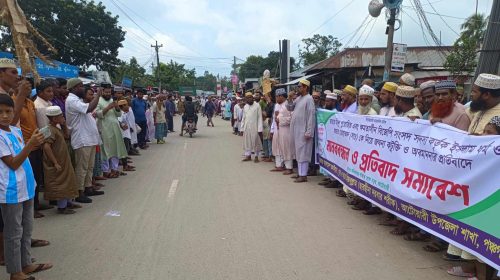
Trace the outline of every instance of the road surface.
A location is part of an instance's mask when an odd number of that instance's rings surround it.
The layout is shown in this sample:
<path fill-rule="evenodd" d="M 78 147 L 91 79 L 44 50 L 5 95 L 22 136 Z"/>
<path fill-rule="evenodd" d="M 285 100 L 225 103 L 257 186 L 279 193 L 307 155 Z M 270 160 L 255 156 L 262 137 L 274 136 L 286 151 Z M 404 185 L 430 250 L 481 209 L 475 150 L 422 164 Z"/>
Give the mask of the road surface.
<path fill-rule="evenodd" d="M 57 215 L 54 210 L 45 211 L 46 217 L 35 221 L 34 237 L 50 240 L 52 244 L 48 247 L 34 249 L 33 255 L 40 261 L 53 261 L 54 268 L 37 276 L 43 279 L 133 279 L 206 280 L 295 279 L 299 280 L 332 279 L 456 279 L 446 275 L 447 263 L 437 254 L 427 253 L 421 249 L 423 243 L 404 241 L 402 237 L 395 237 L 389 234 L 389 228 L 378 225 L 377 217 L 369 217 L 350 209 L 343 198 L 335 197 L 335 191 L 317 185 L 319 178 L 313 178 L 306 184 L 295 184 L 286 176 L 269 172 L 273 165 L 268 163 L 241 162 L 242 150 L 242 138 L 232 134 L 228 123 L 217 118 L 214 129 L 203 126 L 205 119 L 200 118 L 200 131 L 194 138 L 180 137 L 177 133 L 169 134 L 165 145 L 151 144 L 151 148 L 134 158 L 137 171 L 118 179 L 105 181 L 105 196 L 94 197 L 94 203 L 81 209 L 74 215 Z M 7 279 L 3 270 L 1 279 Z M 180 126 L 178 117 L 175 126 Z"/>

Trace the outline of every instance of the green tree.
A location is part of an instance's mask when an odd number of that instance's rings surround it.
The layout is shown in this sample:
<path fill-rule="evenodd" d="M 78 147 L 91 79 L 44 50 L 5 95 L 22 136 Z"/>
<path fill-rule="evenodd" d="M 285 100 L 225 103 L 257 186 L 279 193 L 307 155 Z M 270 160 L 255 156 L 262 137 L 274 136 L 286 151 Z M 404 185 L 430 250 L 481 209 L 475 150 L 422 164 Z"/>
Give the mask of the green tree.
<path fill-rule="evenodd" d="M 215 91 L 216 89 L 217 81 L 217 77 L 207 71 L 205 71 L 203 76 L 196 77 L 196 88 L 200 90 L 209 91 Z"/>
<path fill-rule="evenodd" d="M 128 63 L 123 61 L 111 72 L 112 81 L 118 84 L 120 84 L 123 78 L 123 77 L 127 77 L 133 79 L 133 86 L 141 86 L 148 85 L 152 78 L 151 76 L 146 74 L 146 70 L 140 65 L 135 57 L 132 57 Z"/>
<path fill-rule="evenodd" d="M 51 58 L 70 64 L 80 66 L 84 68 L 94 65 L 100 70 L 111 70 L 120 64 L 118 57 L 118 50 L 125 38 L 125 33 L 118 24 L 118 16 L 113 16 L 101 2 L 97 4 L 93 1 L 79 0 L 17 0 L 26 16 L 37 30 L 58 50 L 58 54 L 49 54 L 43 44 L 36 44 L 40 51 L 46 54 Z M 14 48 L 10 31 L 5 27 L 1 27 L 0 32 L 1 39 L 0 48 L 13 51 Z"/>
<path fill-rule="evenodd" d="M 160 79 L 162 83 L 162 88 L 170 90 L 177 90 L 181 86 L 194 86 L 195 81 L 196 77 L 195 73 L 195 69 L 186 69 L 184 64 L 180 64 L 172 60 L 168 63 L 164 63 L 160 62 Z M 157 73 L 157 69 L 156 66 L 153 70 L 153 73 Z M 156 86 L 156 78 L 154 83 Z"/>
<path fill-rule="evenodd" d="M 325 36 L 319 34 L 315 34 L 312 38 L 308 38 L 302 39 L 303 47 L 299 46 L 299 64 L 302 66 L 306 66 L 323 60 L 333 56 L 337 54 L 339 50 L 342 45 L 337 38 L 330 35 Z"/>
<path fill-rule="evenodd" d="M 239 67 L 239 71 L 238 76 L 243 80 L 246 78 L 258 78 L 262 77 L 264 70 L 269 69 L 272 77 L 279 76 L 279 72 L 280 52 L 272 51 L 268 53 L 267 57 L 258 56 L 252 55 L 248 57 L 244 63 L 238 65 Z M 295 58 L 291 57 L 290 60 L 291 70 L 289 71 L 294 71 L 296 65 Z"/>
<path fill-rule="evenodd" d="M 466 19 L 466 20 L 461 26 L 461 33 L 459 38 L 454 42 L 453 49 L 447 57 L 444 66 L 453 76 L 467 75 L 473 72 L 477 65 L 477 52 L 483 40 L 488 19 L 483 16 L 485 15 L 475 14 Z"/>

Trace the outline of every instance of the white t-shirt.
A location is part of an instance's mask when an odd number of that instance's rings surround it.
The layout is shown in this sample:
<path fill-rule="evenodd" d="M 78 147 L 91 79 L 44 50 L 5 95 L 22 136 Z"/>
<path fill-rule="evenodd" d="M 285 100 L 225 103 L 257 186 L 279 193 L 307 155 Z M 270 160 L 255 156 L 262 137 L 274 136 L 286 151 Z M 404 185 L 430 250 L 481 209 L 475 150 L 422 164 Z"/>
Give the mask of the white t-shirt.
<path fill-rule="evenodd" d="M 39 97 L 38 96 L 34 102 L 34 103 L 36 114 L 37 122 L 37 126 L 38 128 L 42 128 L 48 125 L 49 124 L 49 120 L 47 116 L 46 115 L 46 109 L 50 106 L 52 106 L 52 102 L 48 101 L 46 101 L 43 99 Z"/>
<path fill-rule="evenodd" d="M 14 204 L 26 201 L 31 199 L 34 197 L 36 184 L 34 177 L 32 168 L 27 157 L 20 167 L 16 170 L 11 169 L 0 159 L 0 203 Z M 19 154 L 24 147 L 24 144 L 21 130 L 14 126 L 10 126 L 10 132 L 0 129 L 0 158 L 7 156 L 15 156 Z"/>
<path fill-rule="evenodd" d="M 127 124 L 125 125 L 129 126 L 129 116 L 127 112 L 121 111 L 121 115 L 122 116 L 118 117 L 118 122 L 119 120 L 120 124 Z M 125 130 L 120 127 L 122 133 L 122 137 L 125 138 L 131 139 L 131 136 L 130 127 L 129 127 L 126 129 Z"/>
<path fill-rule="evenodd" d="M 96 120 L 93 118 L 91 113 L 87 113 L 87 111 L 89 104 L 84 102 L 77 96 L 72 93 L 70 93 L 67 98 L 65 103 L 66 111 L 66 117 L 67 125 L 71 133 L 71 144 L 74 150 L 83 147 L 98 146 L 100 136 L 97 127 Z"/>

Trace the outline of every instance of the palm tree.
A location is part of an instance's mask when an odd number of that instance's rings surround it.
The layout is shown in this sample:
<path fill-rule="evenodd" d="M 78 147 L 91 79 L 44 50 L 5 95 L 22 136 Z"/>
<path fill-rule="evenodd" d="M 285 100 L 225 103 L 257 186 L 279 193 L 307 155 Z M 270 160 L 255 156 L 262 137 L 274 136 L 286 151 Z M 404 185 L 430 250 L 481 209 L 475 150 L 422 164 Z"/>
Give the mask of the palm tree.
<path fill-rule="evenodd" d="M 488 20 L 488 17 L 486 17 L 482 14 L 475 14 L 466 19 L 466 20 L 461 26 L 461 38 L 463 39 L 467 38 L 472 39 L 476 41 L 478 46 L 481 44 L 484 38 L 486 28 Z"/>

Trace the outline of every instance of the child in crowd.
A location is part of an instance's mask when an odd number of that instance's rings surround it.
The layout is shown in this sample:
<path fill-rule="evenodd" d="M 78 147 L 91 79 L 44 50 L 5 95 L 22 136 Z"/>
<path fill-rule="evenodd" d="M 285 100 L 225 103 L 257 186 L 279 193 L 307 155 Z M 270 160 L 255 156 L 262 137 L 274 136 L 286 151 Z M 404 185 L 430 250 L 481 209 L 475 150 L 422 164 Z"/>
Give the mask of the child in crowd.
<path fill-rule="evenodd" d="M 66 126 L 62 111 L 59 106 L 51 106 L 46 109 L 46 115 L 49 120 L 49 126 L 50 136 L 45 141 L 43 148 L 43 163 L 45 178 L 45 188 L 44 196 L 45 200 L 57 200 L 58 207 L 57 212 L 60 214 L 73 214 L 76 212 L 72 209 L 82 208 L 77 204 L 71 203 L 71 200 L 79 196 L 75 173 L 72 165 L 70 156 L 67 148 L 65 139 L 69 139 L 70 134 Z"/>
<path fill-rule="evenodd" d="M 10 96 L 0 93 L 0 207 L 4 225 L 3 231 L 4 239 L 5 265 L 11 279 L 28 279 L 28 275 L 52 268 L 52 264 L 33 264 L 31 256 L 31 239 L 33 226 L 35 189 L 36 185 L 31 165 L 27 158 L 30 152 L 38 148 L 44 141 L 44 135 L 37 130 L 35 130 L 28 142 L 24 144 L 21 129 L 10 125 L 14 118 L 14 103 Z"/>
<path fill-rule="evenodd" d="M 272 147 L 270 136 L 270 122 L 271 118 L 267 115 L 265 111 L 262 113 L 263 117 L 263 160 L 264 162 L 268 162 L 273 161 L 269 158 L 272 156 L 271 145 Z"/>

